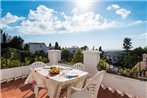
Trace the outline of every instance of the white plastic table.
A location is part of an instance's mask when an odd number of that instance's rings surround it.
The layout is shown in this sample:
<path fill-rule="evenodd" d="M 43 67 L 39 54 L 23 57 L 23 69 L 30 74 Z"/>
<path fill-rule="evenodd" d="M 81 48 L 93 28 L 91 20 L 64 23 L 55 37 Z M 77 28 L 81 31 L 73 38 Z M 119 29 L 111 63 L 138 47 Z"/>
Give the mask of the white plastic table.
<path fill-rule="evenodd" d="M 89 76 L 88 72 L 83 71 L 75 69 L 70 69 L 69 67 L 61 66 L 57 66 L 61 69 L 60 74 L 52 76 L 49 73 L 49 69 L 47 67 L 45 68 L 42 67 L 38 68 L 35 69 L 31 71 L 31 72 L 27 78 L 25 82 L 25 84 L 32 83 L 30 82 L 35 81 L 36 83 L 35 88 L 38 87 L 46 87 L 48 91 L 48 94 L 50 98 L 59 98 L 61 91 L 62 88 L 70 85 L 73 85 L 80 88 L 82 87 L 85 80 L 85 79 L 89 77 Z M 76 77 L 74 77 L 70 78 L 65 75 L 69 73 L 76 73 L 79 75 Z M 50 67 L 49 65 L 48 67 Z"/>

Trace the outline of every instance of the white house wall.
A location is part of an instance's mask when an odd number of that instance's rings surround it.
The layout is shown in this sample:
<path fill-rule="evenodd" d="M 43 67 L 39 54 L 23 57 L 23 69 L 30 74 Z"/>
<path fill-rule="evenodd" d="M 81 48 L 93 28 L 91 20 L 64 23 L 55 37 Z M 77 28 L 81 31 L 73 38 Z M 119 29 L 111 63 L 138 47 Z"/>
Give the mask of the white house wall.
<path fill-rule="evenodd" d="M 48 49 L 47 46 L 44 44 L 30 44 L 29 47 L 29 51 L 34 54 L 36 51 L 42 51 L 43 50 L 46 54 Z"/>

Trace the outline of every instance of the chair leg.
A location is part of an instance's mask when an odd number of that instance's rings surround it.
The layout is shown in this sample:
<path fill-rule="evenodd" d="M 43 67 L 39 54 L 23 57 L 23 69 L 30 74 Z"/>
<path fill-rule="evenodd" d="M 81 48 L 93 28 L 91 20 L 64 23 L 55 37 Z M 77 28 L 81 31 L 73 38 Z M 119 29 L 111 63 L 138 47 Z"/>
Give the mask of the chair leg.
<path fill-rule="evenodd" d="M 35 85 L 34 88 L 35 98 L 38 98 L 38 91 L 39 89 L 37 85 Z"/>

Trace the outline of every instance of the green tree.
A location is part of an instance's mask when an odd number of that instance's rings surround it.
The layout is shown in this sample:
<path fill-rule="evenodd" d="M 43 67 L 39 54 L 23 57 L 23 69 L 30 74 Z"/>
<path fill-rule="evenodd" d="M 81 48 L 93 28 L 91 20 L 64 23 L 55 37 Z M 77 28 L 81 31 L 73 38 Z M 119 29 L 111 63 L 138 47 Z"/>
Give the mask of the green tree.
<path fill-rule="evenodd" d="M 53 48 L 52 47 L 51 43 L 49 43 L 49 49 Z"/>
<path fill-rule="evenodd" d="M 100 58 L 104 58 L 104 50 L 103 52 L 101 45 L 99 48 L 100 53 L 101 51 Z"/>
<path fill-rule="evenodd" d="M 100 45 L 99 50 L 100 51 L 102 51 L 102 47 Z"/>
<path fill-rule="evenodd" d="M 86 46 L 81 47 L 82 50 L 88 50 L 88 46 L 84 45 Z"/>
<path fill-rule="evenodd" d="M 138 47 L 136 48 L 135 49 L 131 51 L 131 55 L 138 56 L 141 58 L 143 56 L 141 55 L 145 53 L 145 51 L 142 47 Z"/>
<path fill-rule="evenodd" d="M 3 33 L 3 43 L 6 43 L 6 35 L 7 34 Z"/>
<path fill-rule="evenodd" d="M 27 50 L 28 52 L 29 48 L 29 44 L 25 44 L 24 49 L 25 50 Z"/>
<path fill-rule="evenodd" d="M 55 42 L 55 46 L 54 49 L 59 49 L 60 50 L 61 49 L 59 45 L 58 46 L 58 42 Z"/>
<path fill-rule="evenodd" d="M 147 46 L 144 47 L 144 51 L 147 55 Z"/>
<path fill-rule="evenodd" d="M 124 38 L 123 43 L 123 47 L 126 51 L 127 56 L 129 51 L 132 47 L 132 45 L 131 38 L 126 38 L 128 37 Z"/>
<path fill-rule="evenodd" d="M 23 48 L 22 47 L 24 40 L 19 36 L 14 36 L 12 40 L 10 41 L 10 45 L 13 49 L 14 48 L 22 50 Z"/>
<path fill-rule="evenodd" d="M 119 57 L 119 61 L 117 61 L 121 64 L 118 64 L 122 66 L 120 67 L 127 68 L 131 68 L 136 65 L 136 64 L 142 60 L 142 54 L 146 53 L 144 48 L 140 47 L 139 47 L 135 48 L 135 49 L 130 51 L 128 55 L 122 55 Z"/>
<path fill-rule="evenodd" d="M 49 43 L 49 47 L 52 47 L 51 43 Z"/>
<path fill-rule="evenodd" d="M 61 60 L 65 62 L 69 62 L 71 57 L 71 54 L 69 50 L 67 49 L 62 49 L 61 56 Z"/>
<path fill-rule="evenodd" d="M 140 61 L 142 60 L 142 54 L 146 53 L 145 52 L 145 51 L 142 47 L 139 47 L 135 48 L 135 49 L 130 52 L 132 53 L 130 53 L 133 58 L 133 62 L 136 64 Z"/>
<path fill-rule="evenodd" d="M 123 66 L 121 67 L 126 68 L 132 68 L 133 64 L 132 66 L 132 57 L 130 56 L 124 56 L 123 59 L 122 63 L 123 61 Z"/>
<path fill-rule="evenodd" d="M 73 64 L 79 62 L 83 62 L 83 56 L 82 51 L 83 50 L 79 49 L 74 53 L 72 60 L 72 62 Z"/>

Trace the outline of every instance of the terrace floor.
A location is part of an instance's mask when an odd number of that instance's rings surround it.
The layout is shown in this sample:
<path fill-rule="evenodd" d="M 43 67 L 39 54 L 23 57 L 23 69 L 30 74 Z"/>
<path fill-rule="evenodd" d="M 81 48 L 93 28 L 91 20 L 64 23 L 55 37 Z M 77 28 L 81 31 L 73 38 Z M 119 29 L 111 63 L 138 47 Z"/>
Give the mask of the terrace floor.
<path fill-rule="evenodd" d="M 14 80 L 8 83 L 2 83 L 1 85 L 0 94 L 0 98 L 33 98 L 36 96 L 33 94 L 32 85 L 30 84 L 24 85 L 25 80 L 26 78 L 24 79 L 19 79 L 15 81 Z M 123 96 L 120 95 L 116 92 L 113 93 L 107 89 L 103 90 L 101 87 L 98 93 L 98 98 L 129 98 L 129 97 L 125 95 Z M 40 89 L 39 93 L 39 97 L 37 98 L 49 98 L 48 95 L 47 90 L 43 89 Z M 62 96 L 59 98 L 67 98 L 64 95 L 64 94 L 59 95 Z"/>

